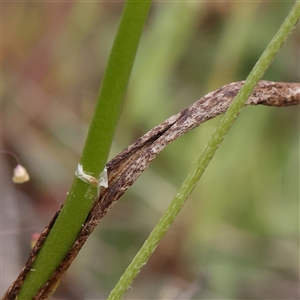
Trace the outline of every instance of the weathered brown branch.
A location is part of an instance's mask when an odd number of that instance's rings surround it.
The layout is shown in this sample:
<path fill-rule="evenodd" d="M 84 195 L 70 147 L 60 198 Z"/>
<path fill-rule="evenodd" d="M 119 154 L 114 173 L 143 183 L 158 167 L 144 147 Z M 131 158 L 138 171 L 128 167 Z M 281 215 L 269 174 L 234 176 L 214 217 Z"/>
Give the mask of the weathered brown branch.
<path fill-rule="evenodd" d="M 82 247 L 88 237 L 100 221 L 107 213 L 112 206 L 125 192 L 135 181 L 161 151 L 169 144 L 190 130 L 211 119 L 225 112 L 240 89 L 244 82 L 242 81 L 226 85 L 206 95 L 187 108 L 166 120 L 161 124 L 152 129 L 124 150 L 107 164 L 109 186 L 101 192 L 100 196 L 95 203 L 77 239 L 65 258 L 49 280 L 40 290 L 34 299 L 47 299 Z M 251 105 L 286 106 L 299 105 L 300 101 L 300 83 L 289 83 L 260 81 L 251 95 L 246 104 Z M 4 296 L 3 300 L 15 300 L 26 275 L 31 268 L 37 253 L 55 221 L 59 212 L 58 212 L 50 223 L 46 228 L 32 251 L 28 260 L 24 268 L 16 280 L 11 286 Z"/>

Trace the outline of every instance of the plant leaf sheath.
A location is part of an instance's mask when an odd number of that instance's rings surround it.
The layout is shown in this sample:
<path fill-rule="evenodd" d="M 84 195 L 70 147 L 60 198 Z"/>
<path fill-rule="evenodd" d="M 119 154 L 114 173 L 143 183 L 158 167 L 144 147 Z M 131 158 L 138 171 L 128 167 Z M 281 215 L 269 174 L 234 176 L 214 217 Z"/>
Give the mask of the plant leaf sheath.
<path fill-rule="evenodd" d="M 161 151 L 169 144 L 190 130 L 198 126 L 206 121 L 226 112 L 232 101 L 242 86 L 245 81 L 241 81 L 228 84 L 206 95 L 187 108 L 178 113 L 152 129 L 124 150 L 107 164 L 108 178 L 109 185 L 107 189 L 103 189 L 98 200 L 94 204 L 85 223 L 74 244 L 63 261 L 53 274 L 46 284 L 43 286 L 35 297 L 35 299 L 42 299 L 53 289 L 53 285 L 62 277 L 82 247 L 88 237 L 97 225 L 103 216 L 105 216 L 111 207 L 125 192 L 135 181 Z M 282 107 L 296 105 L 300 104 L 300 83 L 286 83 L 280 82 L 260 81 L 245 105 L 262 105 Z M 54 218 L 46 228 L 32 251 L 28 260 L 23 270 L 4 296 L 3 300 L 12 299 L 18 292 L 26 275 L 30 271 L 36 255 L 54 223 L 59 213 L 58 211 Z"/>

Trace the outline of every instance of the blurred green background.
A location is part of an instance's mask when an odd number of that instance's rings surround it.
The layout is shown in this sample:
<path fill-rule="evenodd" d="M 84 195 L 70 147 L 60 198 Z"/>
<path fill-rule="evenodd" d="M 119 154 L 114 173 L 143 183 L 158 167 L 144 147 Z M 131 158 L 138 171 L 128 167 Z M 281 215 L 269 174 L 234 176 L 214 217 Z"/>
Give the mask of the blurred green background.
<path fill-rule="evenodd" d="M 139 276 L 123 299 L 299 299 L 299 108 L 246 107 L 237 120 L 181 213 Z M 28 257 L 30 250 L 30 237 L 33 232 L 42 231 L 63 202 L 71 184 L 94 108 L 100 84 L 123 7 L 124 2 L 2 2 L 2 149 L 10 150 L 17 154 L 31 176 L 31 181 L 23 185 L 12 185 L 10 178 L 15 162 L 11 157 L 2 155 L 2 195 L 1 199 L 2 233 L 2 294 L 18 274 Z M 156 1 L 153 5 L 143 36 L 111 153 L 111 158 L 150 129 L 195 101 L 205 94 L 227 83 L 244 80 L 293 5 L 293 2 L 267 2 L 263 1 L 235 2 L 171 2 Z M 202 125 L 167 147 L 101 222 L 80 253 L 53 299 L 105 299 L 122 273 L 165 210 L 219 121 L 219 117 Z M 266 80 L 299 82 L 300 67 L 299 54 L 300 31 L 298 24 L 265 76 Z"/>

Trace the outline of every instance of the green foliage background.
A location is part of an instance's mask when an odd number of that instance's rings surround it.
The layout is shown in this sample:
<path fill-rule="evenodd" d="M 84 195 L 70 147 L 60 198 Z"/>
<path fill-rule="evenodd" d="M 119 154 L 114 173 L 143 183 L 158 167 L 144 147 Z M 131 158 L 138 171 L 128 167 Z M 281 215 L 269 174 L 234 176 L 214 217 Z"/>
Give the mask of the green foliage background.
<path fill-rule="evenodd" d="M 126 295 L 124 299 L 172 299 L 176 296 L 187 299 L 227 299 L 248 298 L 291 299 L 299 297 L 299 108 L 246 107 L 235 123 L 187 204 L 165 238 Z M 17 187 L 29 196 L 28 205 L 33 208 L 29 216 L 24 216 L 23 225 L 43 227 L 63 202 L 77 165 L 97 96 L 99 86 L 123 7 L 122 3 L 93 2 L 79 3 L 3 3 L 2 46 L 3 139 L 4 147 L 15 151 L 31 173 L 32 181 L 25 186 Z M 203 95 L 227 83 L 244 79 L 282 22 L 293 3 L 287 2 L 155 2 L 144 32 L 111 155 L 111 158 L 148 130 L 198 99 Z M 58 294 L 67 297 L 105 298 L 113 286 L 162 214 L 205 144 L 218 120 L 212 120 L 182 138 L 166 149 L 103 220 L 71 268 L 67 279 Z M 298 82 L 299 78 L 299 24 L 263 78 L 268 80 Z M 20 268 L 27 258 L 29 249 L 25 247 L 20 258 Z M 74 286 L 71 280 L 77 282 L 75 290 L 65 292 L 63 287 Z"/>

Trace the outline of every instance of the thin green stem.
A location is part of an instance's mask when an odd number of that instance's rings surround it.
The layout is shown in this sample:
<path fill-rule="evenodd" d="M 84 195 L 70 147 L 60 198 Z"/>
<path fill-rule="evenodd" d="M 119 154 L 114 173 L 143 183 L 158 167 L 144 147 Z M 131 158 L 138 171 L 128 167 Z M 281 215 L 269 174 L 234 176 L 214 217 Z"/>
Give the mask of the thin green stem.
<path fill-rule="evenodd" d="M 116 37 L 113 45 L 105 74 L 101 86 L 96 107 L 85 144 L 80 162 L 84 172 L 96 178 L 98 178 L 105 167 L 117 123 L 130 76 L 141 34 L 151 6 L 151 1 L 127 1 L 123 13 Z M 75 177 L 71 188 L 64 205 L 56 221 L 47 238 L 38 253 L 31 271 L 26 277 L 24 282 L 18 295 L 18 299 L 32 299 L 39 289 L 44 285 L 61 262 L 70 248 L 73 244 L 85 221 L 92 205 L 97 195 L 98 188 Z"/>
<path fill-rule="evenodd" d="M 120 279 L 108 297 L 109 300 L 114 300 L 121 299 L 124 294 L 147 261 L 170 226 L 174 221 L 187 199 L 193 190 L 222 141 L 250 95 L 255 87 L 257 83 L 266 71 L 276 54 L 291 32 L 300 16 L 300 1 L 297 1 L 282 25 L 248 76 L 246 81 L 233 102 L 215 130 L 212 136 L 208 142 L 204 150 L 196 162 L 191 172 L 190 172 L 164 214 L 154 229 Z"/>

